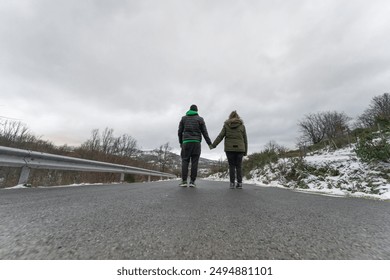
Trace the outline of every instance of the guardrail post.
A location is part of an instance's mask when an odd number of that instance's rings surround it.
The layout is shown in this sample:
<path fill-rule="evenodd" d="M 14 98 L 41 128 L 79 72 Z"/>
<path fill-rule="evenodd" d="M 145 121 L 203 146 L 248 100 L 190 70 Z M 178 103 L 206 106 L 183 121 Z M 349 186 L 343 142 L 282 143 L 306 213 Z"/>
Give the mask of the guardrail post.
<path fill-rule="evenodd" d="M 123 173 L 121 173 L 120 180 L 121 184 L 122 183 L 124 182 L 124 178 L 125 174 Z"/>
<path fill-rule="evenodd" d="M 148 182 L 151 182 L 151 176 L 149 174 L 148 178 Z"/>
<path fill-rule="evenodd" d="M 23 166 L 21 172 L 18 184 L 19 185 L 23 184 L 22 185 L 27 183 L 28 181 L 30 170 L 31 169 L 27 166 Z"/>

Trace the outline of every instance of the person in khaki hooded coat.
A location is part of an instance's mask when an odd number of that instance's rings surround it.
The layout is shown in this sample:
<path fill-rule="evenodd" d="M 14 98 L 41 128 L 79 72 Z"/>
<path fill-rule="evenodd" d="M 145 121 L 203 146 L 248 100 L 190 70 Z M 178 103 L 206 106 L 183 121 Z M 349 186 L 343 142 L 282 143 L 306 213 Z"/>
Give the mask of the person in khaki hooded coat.
<path fill-rule="evenodd" d="M 212 145 L 213 148 L 217 147 L 220 142 L 225 138 L 224 145 L 224 150 L 226 154 L 228 160 L 229 166 L 230 184 L 230 188 L 242 188 L 242 162 L 243 156 L 247 155 L 248 148 L 248 144 L 246 130 L 243 120 L 239 116 L 236 111 L 233 111 L 225 122 L 221 131 L 215 140 Z M 237 185 L 234 184 L 237 177 Z"/>

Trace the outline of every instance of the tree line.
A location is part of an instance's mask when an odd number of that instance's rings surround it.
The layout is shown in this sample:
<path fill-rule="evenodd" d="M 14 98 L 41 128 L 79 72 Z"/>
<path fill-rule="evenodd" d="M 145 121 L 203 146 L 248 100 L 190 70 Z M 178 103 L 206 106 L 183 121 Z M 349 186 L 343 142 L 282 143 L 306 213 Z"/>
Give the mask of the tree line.
<path fill-rule="evenodd" d="M 347 137 L 355 137 L 355 139 L 361 135 L 363 131 L 380 129 L 386 129 L 390 123 L 390 93 L 385 93 L 381 95 L 373 97 L 368 107 L 355 121 L 351 123 L 352 118 L 347 115 L 343 112 L 331 111 L 312 113 L 305 115 L 303 119 L 298 122 L 300 133 L 299 144 L 306 143 L 313 145 L 326 142 L 335 148 L 338 148 L 336 141 L 344 138 L 351 143 L 353 140 Z"/>
<path fill-rule="evenodd" d="M 32 133 L 26 125 L 19 121 L 2 118 L 0 121 L 0 145 L 3 146 L 23 149 L 74 157 L 107 162 L 138 167 L 172 173 L 178 172 L 172 164 L 172 149 L 168 143 L 163 144 L 151 151 L 147 157 L 140 149 L 136 140 L 128 134 L 124 134 L 116 136 L 113 128 L 106 128 L 101 131 L 97 129 L 92 130 L 90 138 L 85 141 L 78 147 L 70 147 L 66 145 L 60 146 L 56 146 L 52 142 L 44 140 Z M 53 185 L 70 184 L 84 182 L 94 183 L 119 181 L 119 174 L 103 173 L 94 173 L 56 170 L 41 170 L 33 169 L 30 173 L 30 180 L 32 185 Z M 0 187 L 16 185 L 19 177 L 20 169 L 0 167 Z M 142 181 L 146 179 L 144 175 L 125 175 L 125 181 L 130 182 Z"/>
<path fill-rule="evenodd" d="M 343 112 L 331 111 L 319 112 L 306 114 L 302 119 L 298 121 L 298 128 L 299 134 L 297 144 L 298 150 L 290 150 L 272 140 L 266 144 L 262 151 L 250 154 L 243 162 L 244 173 L 249 179 L 251 170 L 261 169 L 266 165 L 270 165 L 277 162 L 281 158 L 301 158 L 306 155 L 306 152 L 313 151 L 326 147 L 336 149 L 354 143 L 357 156 L 362 160 L 368 162 L 377 161 L 386 162 L 390 162 L 390 144 L 388 140 L 390 136 L 390 93 L 384 93 L 384 94 L 373 97 L 367 108 L 354 120 Z M 297 162 L 302 163 L 299 159 Z"/>

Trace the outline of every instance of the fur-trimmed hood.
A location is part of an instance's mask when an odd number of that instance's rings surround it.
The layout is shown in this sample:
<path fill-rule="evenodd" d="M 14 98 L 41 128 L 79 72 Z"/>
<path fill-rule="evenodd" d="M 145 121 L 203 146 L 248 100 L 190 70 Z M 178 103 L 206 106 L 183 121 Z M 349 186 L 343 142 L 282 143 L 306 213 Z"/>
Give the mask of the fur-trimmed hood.
<path fill-rule="evenodd" d="M 227 125 L 231 128 L 236 128 L 243 124 L 243 123 L 242 119 L 238 118 L 231 118 L 225 121 L 226 126 Z"/>

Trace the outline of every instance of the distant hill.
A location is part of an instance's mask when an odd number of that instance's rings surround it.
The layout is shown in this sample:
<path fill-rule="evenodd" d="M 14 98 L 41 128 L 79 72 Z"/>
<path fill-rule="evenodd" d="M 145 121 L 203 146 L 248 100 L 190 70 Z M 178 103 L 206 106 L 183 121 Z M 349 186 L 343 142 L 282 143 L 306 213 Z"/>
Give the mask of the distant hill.
<path fill-rule="evenodd" d="M 209 175 L 213 167 L 215 167 L 218 163 L 218 161 L 208 159 L 200 157 L 199 162 L 199 167 L 198 165 L 199 176 L 205 175 Z M 180 173 L 181 171 L 181 156 L 175 153 L 169 152 L 167 156 L 168 160 L 167 161 L 167 165 L 168 169 L 170 169 Z M 139 151 L 138 159 L 153 165 L 159 166 L 159 160 L 157 154 L 152 151 Z"/>

